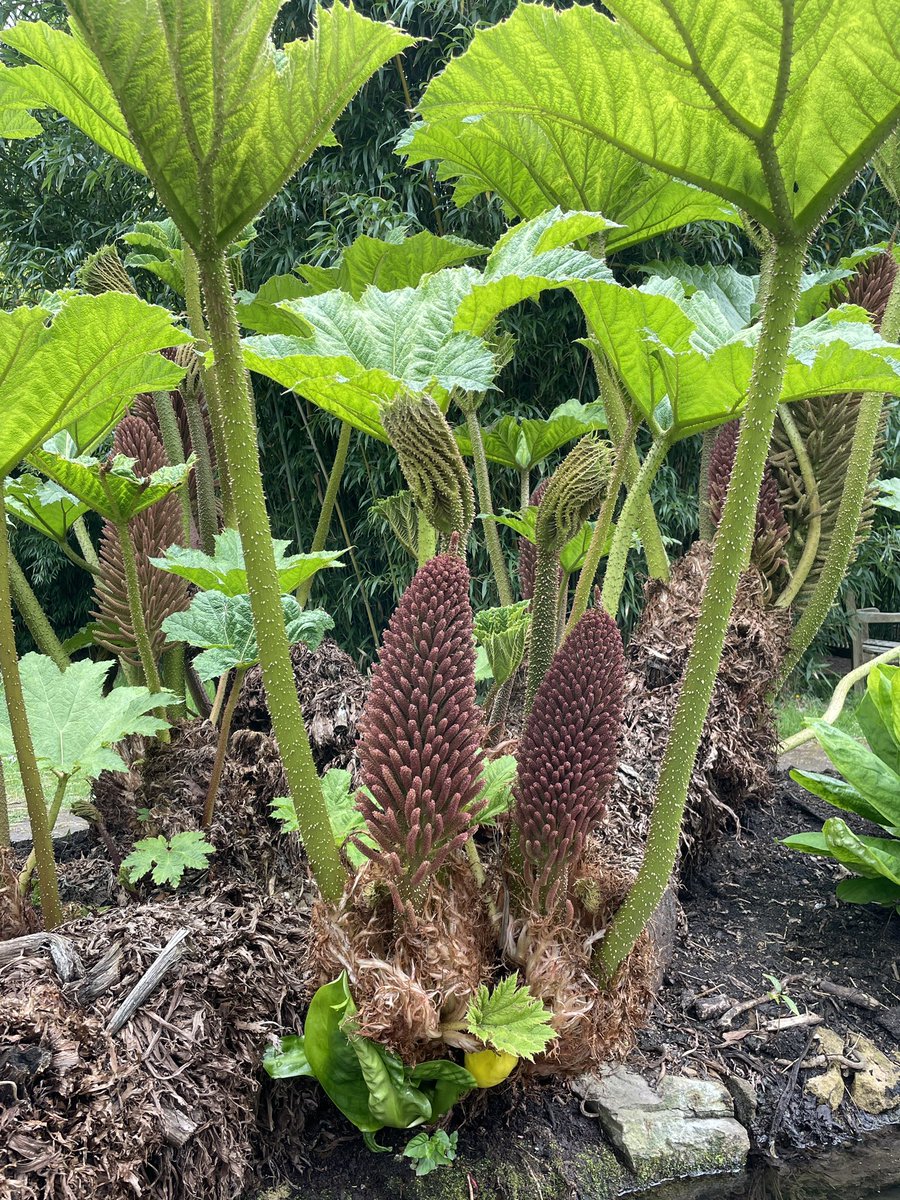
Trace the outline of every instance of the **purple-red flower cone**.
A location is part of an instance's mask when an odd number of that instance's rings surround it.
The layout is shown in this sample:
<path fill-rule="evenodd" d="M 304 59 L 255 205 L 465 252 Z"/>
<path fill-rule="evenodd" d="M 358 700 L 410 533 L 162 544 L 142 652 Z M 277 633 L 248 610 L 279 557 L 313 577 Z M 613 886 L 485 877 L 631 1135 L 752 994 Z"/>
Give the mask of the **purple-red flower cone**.
<path fill-rule="evenodd" d="M 414 887 L 441 868 L 451 854 L 465 843 L 472 830 L 472 806 L 480 790 L 482 722 L 475 694 L 473 618 L 469 597 L 469 573 L 463 560 L 455 554 L 441 554 L 421 568 L 402 597 L 386 631 L 361 722 L 358 750 L 362 780 L 373 799 L 361 793 L 358 802 L 377 850 L 359 848 L 386 866 L 401 887 Z"/>
<path fill-rule="evenodd" d="M 615 778 L 623 706 L 624 656 L 621 637 L 614 621 L 601 609 L 587 611 L 560 647 L 537 691 L 519 746 L 514 822 L 518 830 L 524 863 L 524 880 L 536 908 L 550 911 L 559 898 L 561 886 L 583 856 L 586 838 L 604 813 L 606 796 Z"/>

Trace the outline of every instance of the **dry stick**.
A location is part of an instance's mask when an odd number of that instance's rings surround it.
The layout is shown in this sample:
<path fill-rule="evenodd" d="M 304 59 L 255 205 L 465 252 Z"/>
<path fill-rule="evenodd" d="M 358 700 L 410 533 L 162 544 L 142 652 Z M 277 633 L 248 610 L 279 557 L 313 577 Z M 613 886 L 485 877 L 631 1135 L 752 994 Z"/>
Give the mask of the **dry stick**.
<path fill-rule="evenodd" d="M 634 450 L 632 445 L 636 422 L 633 408 L 628 412 L 626 428 L 617 448 L 610 477 L 607 484 L 607 491 L 596 522 L 587 553 L 579 575 L 571 611 L 564 635 L 570 633 L 586 610 L 590 601 L 599 564 L 605 548 L 616 504 L 630 454 Z"/>
<path fill-rule="evenodd" d="M 778 414 L 798 464 L 807 499 L 809 517 L 803 551 L 789 582 L 775 602 L 775 607 L 787 608 L 796 597 L 808 577 L 816 559 L 821 538 L 822 514 L 816 478 L 805 444 L 787 404 L 779 404 Z"/>
<path fill-rule="evenodd" d="M 150 968 L 146 971 L 114 1012 L 107 1027 L 107 1033 L 111 1036 L 117 1034 L 155 990 L 166 972 L 183 954 L 186 948 L 182 944 L 191 931 L 186 928 L 180 928 L 170 939 Z"/>
<path fill-rule="evenodd" d="M 67 983 L 76 978 L 84 977 L 85 971 L 83 963 L 68 938 L 48 931 L 43 931 L 0 942 L 0 966 L 4 966 L 18 958 L 29 956 L 35 951 L 48 946 L 54 966 L 61 981 Z"/>
<path fill-rule="evenodd" d="M 353 429 L 349 422 L 341 422 L 338 442 L 321 507 L 317 524 L 310 549 L 311 554 L 324 550 L 328 536 L 345 465 Z M 300 606 L 306 606 L 313 584 L 313 576 L 299 584 L 295 594 Z"/>
<path fill-rule="evenodd" d="M 3 681 L 6 705 L 26 801 L 36 859 L 42 912 L 45 928 L 51 929 L 60 924 L 62 917 L 53 847 L 41 778 L 29 729 L 19 669 L 12 615 L 8 563 L 9 548 L 2 481 L 0 481 L 0 675 Z"/>
<path fill-rule="evenodd" d="M 214 763 L 203 811 L 202 828 L 208 829 L 211 824 L 227 751 L 228 742 L 233 716 L 240 694 L 241 688 L 247 669 L 240 667 L 235 670 L 233 683 L 222 716 Z"/>
<path fill-rule="evenodd" d="M 854 686 L 866 678 L 872 669 L 900 657 L 900 645 L 886 651 L 845 675 L 834 690 L 831 701 L 819 720 L 823 723 L 831 725 L 835 723 L 842 711 L 848 695 Z M 792 735 L 779 744 L 777 752 L 779 756 L 784 754 L 815 738 L 815 730 L 810 726 Z"/>
<path fill-rule="evenodd" d="M 13 600 L 40 652 L 50 658 L 62 672 L 70 665 L 70 659 L 49 621 L 39 601 L 11 550 L 8 557 L 10 587 Z"/>

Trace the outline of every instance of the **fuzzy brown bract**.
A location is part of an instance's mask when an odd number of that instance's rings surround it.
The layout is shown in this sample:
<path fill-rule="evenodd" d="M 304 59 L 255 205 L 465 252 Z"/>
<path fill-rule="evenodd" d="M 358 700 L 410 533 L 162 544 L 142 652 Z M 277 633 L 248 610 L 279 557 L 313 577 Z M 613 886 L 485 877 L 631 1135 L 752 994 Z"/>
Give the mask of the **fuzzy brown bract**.
<path fill-rule="evenodd" d="M 472 834 L 475 801 L 480 791 L 482 723 L 475 692 L 473 618 L 469 597 L 469 572 L 463 560 L 453 553 L 433 558 L 418 571 L 396 608 L 385 634 L 360 724 L 358 751 L 361 780 L 370 793 L 360 792 L 358 803 L 377 850 L 360 840 L 359 850 L 380 862 L 393 886 L 406 901 L 426 878 L 435 874 Z"/>

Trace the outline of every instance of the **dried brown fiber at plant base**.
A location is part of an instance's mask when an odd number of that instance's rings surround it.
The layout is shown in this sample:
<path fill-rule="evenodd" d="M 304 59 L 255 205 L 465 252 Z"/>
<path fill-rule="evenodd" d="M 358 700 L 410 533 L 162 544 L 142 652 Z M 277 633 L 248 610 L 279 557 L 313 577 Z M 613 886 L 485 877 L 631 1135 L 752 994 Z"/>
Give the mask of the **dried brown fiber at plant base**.
<path fill-rule="evenodd" d="M 11 849 L 0 847 L 0 941 L 33 932 L 39 927 L 33 907 L 19 892 L 18 883 L 18 871 L 21 866 L 15 862 Z"/>
<path fill-rule="evenodd" d="M 441 878 L 425 882 L 415 917 L 409 911 L 399 914 L 386 885 L 380 863 L 367 862 L 352 881 L 336 910 L 321 903 L 313 908 L 310 933 L 310 964 L 320 984 L 346 970 L 358 1012 L 360 1032 L 388 1045 L 410 1064 L 444 1053 L 447 1044 L 464 1045 L 465 1037 L 442 1033 L 441 1024 L 461 1020 L 478 985 L 486 980 L 496 960 L 495 939 L 483 898 L 466 863 L 458 860 L 446 866 Z"/>
<path fill-rule="evenodd" d="M 645 930 L 608 989 L 599 985 L 590 964 L 597 942 L 597 932 L 607 928 L 633 881 L 633 873 L 607 867 L 594 844 L 571 896 L 572 917 L 564 922 L 557 918 L 528 918 L 518 930 L 511 931 L 515 945 L 508 957 L 518 964 L 531 992 L 551 1008 L 558 1037 L 531 1067 L 523 1063 L 524 1070 L 537 1075 L 576 1074 L 610 1060 L 623 1060 L 634 1044 L 637 1030 L 646 1024 L 656 989 L 657 969 L 656 951 L 650 934 Z"/>
<path fill-rule="evenodd" d="M 291 886 L 303 871 L 304 854 L 296 834 L 283 835 L 270 813 L 271 800 L 289 791 L 275 740 L 267 734 L 239 729 L 231 734 L 212 825 L 207 834 L 216 852 L 210 863 L 208 885 L 215 890 L 223 881 L 254 885 L 262 888 Z M 149 742 L 139 763 L 134 761 L 128 775 L 103 775 L 94 786 L 93 800 L 104 819 L 111 808 L 120 813 L 123 808 L 132 814 L 129 831 L 119 842 L 126 853 L 135 839 L 162 834 L 168 838 L 181 831 L 198 829 L 215 756 L 218 733 L 208 722 L 189 721 L 173 727 L 170 743 Z"/>
<path fill-rule="evenodd" d="M 291 1122 L 279 1121 L 278 1137 L 287 1141 L 274 1148 L 256 1122 L 261 1090 L 259 1061 L 268 1038 L 298 1026 L 308 992 L 305 959 L 308 907 L 300 896 L 266 896 L 237 888 L 217 896 L 172 898 L 68 924 L 60 930 L 83 963 L 87 973 L 62 985 L 48 956 L 32 951 L 4 965 L 0 1014 L 0 1079 L 16 1081 L 0 1108 L 0 1177 L 9 1183 L 17 1200 L 121 1200 L 143 1194 L 156 1200 L 230 1200 L 247 1187 L 262 1156 L 302 1153 L 302 1111 L 296 1107 Z M 117 1035 L 105 1032 L 111 1015 L 175 932 L 188 928 L 182 959 L 170 967 L 162 982 Z"/>
<path fill-rule="evenodd" d="M 356 740 L 356 726 L 367 693 L 367 683 L 351 659 L 334 641 L 326 639 L 314 653 L 302 644 L 292 645 L 291 652 L 297 688 L 316 766 L 320 774 L 333 767 L 347 768 L 351 763 Z M 262 681 L 261 669 L 257 666 L 248 671 L 233 718 L 233 728 L 270 732 L 272 728 Z"/>
<path fill-rule="evenodd" d="M 772 707 L 768 698 L 788 644 L 791 626 L 788 610 L 765 607 L 759 574 L 752 568 L 741 576 L 720 666 L 691 779 L 682 831 L 682 869 L 701 858 L 725 826 L 737 824 L 742 808 L 770 800 L 777 738 Z M 601 844 L 609 851 L 609 861 L 633 868 L 639 865 L 646 839 L 658 771 L 678 698 L 681 678 L 692 643 L 712 553 L 710 544 L 697 541 L 685 557 L 674 565 L 668 582 L 650 580 L 645 587 L 645 608 L 627 649 L 624 732 L 619 777 L 610 797 L 608 818 L 600 830 Z"/>

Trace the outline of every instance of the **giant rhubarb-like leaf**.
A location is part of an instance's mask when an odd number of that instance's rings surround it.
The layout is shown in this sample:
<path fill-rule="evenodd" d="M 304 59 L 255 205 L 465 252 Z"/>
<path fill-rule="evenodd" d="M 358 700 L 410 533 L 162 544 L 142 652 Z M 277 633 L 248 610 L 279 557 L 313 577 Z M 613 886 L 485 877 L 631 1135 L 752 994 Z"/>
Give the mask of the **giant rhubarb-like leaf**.
<path fill-rule="evenodd" d="M 184 370 L 155 351 L 189 341 L 189 336 L 174 326 L 170 314 L 133 296 L 113 292 L 98 296 L 68 296 L 52 309 L 45 307 L 24 307 L 0 314 L 0 377 L 3 381 L 3 395 L 0 407 L 0 479 L 58 428 L 83 417 L 97 407 L 131 399 L 141 392 L 170 389 L 178 384 Z"/>
<path fill-rule="evenodd" d="M 900 33 L 894 0 L 663 0 L 609 0 L 613 19 L 589 5 L 560 11 L 543 4 L 520 4 L 507 21 L 477 34 L 468 50 L 431 83 L 418 107 L 427 124 L 416 157 L 448 158 L 449 173 L 464 174 L 499 192 L 504 182 L 513 194 L 538 189 L 559 204 L 551 189 L 555 180 L 596 179 L 594 142 L 718 195 L 770 227 L 809 232 L 893 128 L 900 114 Z M 635 225 L 611 204 L 594 201 L 590 202 L 621 222 Z M 469 165 L 458 170 L 468 149 Z"/>

